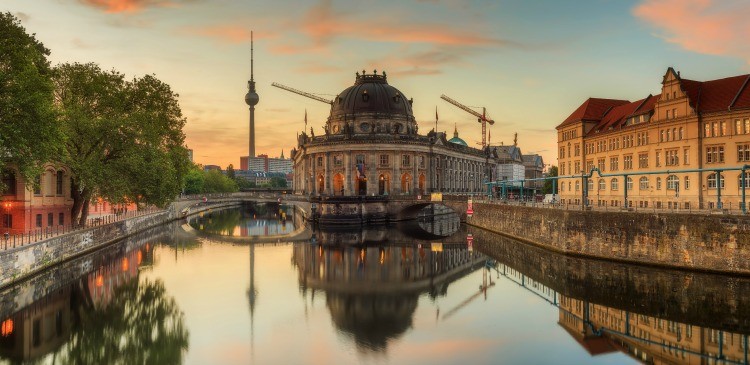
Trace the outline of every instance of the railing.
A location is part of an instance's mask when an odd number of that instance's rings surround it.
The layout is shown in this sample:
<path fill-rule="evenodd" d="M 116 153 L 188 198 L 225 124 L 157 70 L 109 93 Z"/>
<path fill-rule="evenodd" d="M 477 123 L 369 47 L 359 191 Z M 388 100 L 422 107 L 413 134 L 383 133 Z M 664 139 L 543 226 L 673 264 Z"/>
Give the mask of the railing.
<path fill-rule="evenodd" d="M 164 210 L 154 207 L 147 208 L 134 211 L 130 211 L 114 214 L 101 215 L 88 218 L 85 225 L 56 225 L 44 227 L 40 227 L 21 233 L 11 234 L 6 232 L 0 239 L 0 250 L 5 250 L 23 246 L 58 236 L 78 231 L 122 221 L 128 219 L 147 215 L 155 213 L 163 212 Z"/>
<path fill-rule="evenodd" d="M 574 204 L 585 209 L 592 209 L 593 196 L 589 193 L 589 181 L 596 172 L 599 178 L 612 177 L 623 177 L 622 185 L 623 189 L 622 201 L 618 201 L 618 205 L 610 208 L 625 209 L 635 209 L 632 194 L 629 201 L 628 192 L 635 189 L 628 186 L 628 179 L 634 176 L 661 175 L 667 177 L 663 182 L 666 191 L 673 190 L 676 198 L 679 197 L 681 178 L 673 182 L 668 181 L 668 177 L 683 174 L 704 172 L 716 175 L 715 182 L 716 188 L 708 188 L 709 192 L 715 190 L 716 203 L 710 202 L 696 202 L 697 209 L 693 208 L 692 202 L 688 202 L 688 206 L 682 209 L 687 211 L 716 210 L 726 211 L 732 209 L 732 202 L 728 204 L 730 208 L 726 207 L 726 203 L 722 202 L 722 198 L 733 197 L 740 201 L 734 205 L 742 214 L 747 214 L 747 181 L 749 177 L 746 170 L 750 170 L 750 165 L 734 167 L 649 171 L 631 171 L 620 173 L 602 173 L 597 167 L 593 167 L 587 174 L 560 176 L 530 179 L 518 179 L 486 182 L 487 190 L 486 194 L 489 198 L 494 196 L 494 187 L 501 187 L 500 198 L 504 200 L 514 200 L 509 198 L 509 190 L 517 190 L 519 194 L 518 200 L 526 200 L 527 196 L 524 196 L 525 183 L 529 182 L 552 181 L 552 192 L 557 191 L 557 184 L 559 180 L 580 179 L 579 188 L 575 190 L 576 199 L 580 198 L 579 202 Z M 739 180 L 738 195 L 729 195 L 722 193 L 725 179 L 721 173 L 726 171 L 737 171 L 741 173 Z M 653 207 L 641 206 L 640 209 L 653 209 L 657 210 L 665 208 L 656 206 L 657 203 L 663 203 L 669 207 L 672 202 L 685 202 L 681 200 L 656 197 L 652 194 L 638 196 L 642 205 L 644 201 L 652 202 Z M 710 198 L 709 194 L 702 191 L 704 181 L 697 181 L 698 195 L 689 195 L 694 199 Z M 597 192 L 597 205 L 601 206 L 598 185 L 592 190 Z M 606 194 L 604 200 L 610 200 L 614 194 Z M 649 181 L 649 191 L 653 191 L 653 187 Z M 635 186 L 635 181 L 631 180 L 631 184 Z M 676 206 L 673 210 L 680 210 Z M 661 188 L 657 185 L 657 191 Z"/>

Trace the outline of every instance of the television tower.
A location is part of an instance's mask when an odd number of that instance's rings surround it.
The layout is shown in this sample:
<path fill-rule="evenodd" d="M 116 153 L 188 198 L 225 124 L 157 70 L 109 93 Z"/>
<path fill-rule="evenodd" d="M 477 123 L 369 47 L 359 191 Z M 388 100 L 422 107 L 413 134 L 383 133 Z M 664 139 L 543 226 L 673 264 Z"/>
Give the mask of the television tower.
<path fill-rule="evenodd" d="M 248 159 L 255 157 L 255 130 L 254 117 L 255 105 L 257 105 L 259 101 L 259 97 L 256 92 L 253 74 L 253 33 L 251 30 L 251 57 L 250 61 L 251 71 L 251 76 L 248 82 L 248 91 L 245 97 L 245 101 L 249 108 L 250 115 L 249 116 L 249 150 Z"/>

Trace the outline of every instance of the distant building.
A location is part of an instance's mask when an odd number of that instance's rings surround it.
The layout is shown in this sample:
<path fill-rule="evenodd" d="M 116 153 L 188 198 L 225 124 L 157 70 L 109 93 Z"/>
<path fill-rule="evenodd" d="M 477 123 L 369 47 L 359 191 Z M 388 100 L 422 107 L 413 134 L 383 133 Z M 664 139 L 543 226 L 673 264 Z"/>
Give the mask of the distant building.
<path fill-rule="evenodd" d="M 490 147 L 496 157 L 495 177 L 494 181 L 513 180 L 521 180 L 525 178 L 525 168 L 522 155 L 520 148 L 514 145 L 507 146 L 500 146 Z M 520 188 L 521 186 L 521 181 L 517 181 L 504 186 Z"/>
<path fill-rule="evenodd" d="M 283 149 L 280 157 L 276 158 L 269 157 L 268 155 L 264 154 L 249 158 L 245 156 L 240 157 L 240 169 L 258 172 L 287 173 L 292 173 L 293 160 L 284 158 Z"/>
<path fill-rule="evenodd" d="M 215 170 L 222 171 L 221 167 L 217 165 L 204 165 L 203 169 L 206 171 Z"/>
<path fill-rule="evenodd" d="M 12 168 L 5 170 L 1 177 L 6 188 L 2 193 L 2 222 L 1 233 L 7 232 L 11 234 L 25 233 L 30 230 L 71 225 L 70 217 L 73 200 L 71 196 L 71 175 L 67 168 L 57 166 L 53 164 L 45 164 L 41 175 L 37 177 L 36 186 L 18 176 Z"/>
<path fill-rule="evenodd" d="M 527 155 L 522 155 L 522 159 L 525 170 L 525 179 L 540 179 L 544 177 L 544 164 L 543 159 L 540 155 L 536 154 L 531 154 Z M 536 181 L 528 182 L 525 187 L 536 190 L 540 192 L 544 185 L 544 181 L 540 180 Z"/>

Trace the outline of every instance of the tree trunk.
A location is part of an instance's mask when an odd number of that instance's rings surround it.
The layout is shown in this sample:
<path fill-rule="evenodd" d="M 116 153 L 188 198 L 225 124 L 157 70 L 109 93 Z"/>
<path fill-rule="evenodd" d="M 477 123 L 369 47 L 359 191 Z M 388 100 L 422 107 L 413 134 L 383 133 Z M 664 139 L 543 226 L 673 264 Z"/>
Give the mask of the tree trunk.
<path fill-rule="evenodd" d="M 89 212 L 90 201 L 90 197 L 86 197 L 83 201 L 83 205 L 81 211 L 80 219 L 79 224 L 81 226 L 85 226 L 85 225 Z M 88 195 L 90 194 L 85 194 Z"/>
<path fill-rule="evenodd" d="M 80 226 L 76 223 L 80 220 L 79 219 L 83 205 L 83 201 L 84 201 L 80 186 L 74 179 L 71 183 L 71 196 L 73 200 L 73 205 L 71 209 L 71 224 L 76 227 Z"/>

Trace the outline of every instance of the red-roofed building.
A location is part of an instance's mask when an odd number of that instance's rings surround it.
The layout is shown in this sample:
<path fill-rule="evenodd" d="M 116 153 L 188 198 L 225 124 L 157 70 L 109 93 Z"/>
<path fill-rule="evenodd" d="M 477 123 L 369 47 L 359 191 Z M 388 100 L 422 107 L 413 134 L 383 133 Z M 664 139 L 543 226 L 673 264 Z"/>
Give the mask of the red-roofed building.
<path fill-rule="evenodd" d="M 739 171 L 727 171 L 718 175 L 714 172 L 678 172 L 684 170 L 740 167 L 750 162 L 750 75 L 743 75 L 708 81 L 685 80 L 671 66 L 663 76 L 661 92 L 636 101 L 590 98 L 582 104 L 558 126 L 558 163 L 560 176 L 580 175 L 575 178 L 560 179 L 558 192 L 565 203 L 578 204 L 588 203 L 595 206 L 624 206 L 626 189 L 628 207 L 680 209 L 718 208 L 718 195 L 717 186 L 721 186 L 721 201 L 724 208 L 739 208 L 742 191 Z M 595 173 L 593 179 L 583 179 L 580 174 L 591 171 L 595 167 L 604 174 L 614 173 L 621 174 L 632 172 L 633 176 L 600 176 Z M 642 175 L 646 172 L 655 173 L 650 175 Z"/>

